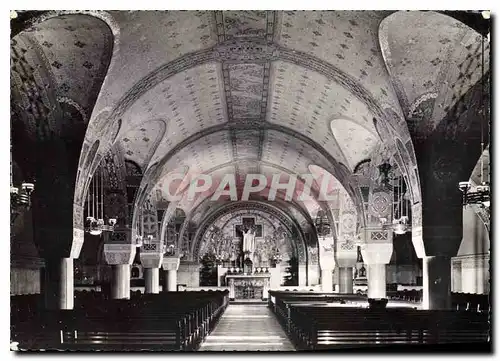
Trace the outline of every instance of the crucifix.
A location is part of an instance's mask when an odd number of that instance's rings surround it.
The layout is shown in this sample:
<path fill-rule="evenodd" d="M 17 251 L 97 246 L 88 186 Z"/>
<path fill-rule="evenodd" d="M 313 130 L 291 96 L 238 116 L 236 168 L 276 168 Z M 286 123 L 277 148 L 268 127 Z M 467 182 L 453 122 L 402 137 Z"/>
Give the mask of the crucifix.
<path fill-rule="evenodd" d="M 263 226 L 260 224 L 256 224 L 255 222 L 255 218 L 251 217 L 243 217 L 242 219 L 242 223 L 235 226 L 235 236 L 238 238 L 243 239 L 244 233 L 246 233 L 249 229 L 253 228 L 255 233 L 255 237 L 262 237 L 263 235 Z"/>
<path fill-rule="evenodd" d="M 242 217 L 242 223 L 235 226 L 235 236 L 241 240 L 242 252 L 241 257 L 239 260 L 241 268 L 243 267 L 243 263 L 245 259 L 245 254 L 243 254 L 245 245 L 252 244 L 255 246 L 255 237 L 263 237 L 263 225 L 255 223 L 255 218 L 251 217 Z M 251 253 L 246 255 L 250 257 L 254 257 Z"/>

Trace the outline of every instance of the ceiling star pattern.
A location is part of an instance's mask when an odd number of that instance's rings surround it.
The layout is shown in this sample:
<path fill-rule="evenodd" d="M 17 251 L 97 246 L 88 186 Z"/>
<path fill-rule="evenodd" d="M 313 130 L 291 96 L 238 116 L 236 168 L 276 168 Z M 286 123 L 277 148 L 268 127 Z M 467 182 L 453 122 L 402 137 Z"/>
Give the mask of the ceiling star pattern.
<path fill-rule="evenodd" d="M 112 11 L 108 14 L 113 31 L 104 22 L 85 15 L 67 15 L 42 22 L 20 36 L 31 39 L 44 59 L 57 95 L 67 104 L 79 104 L 78 112 L 91 117 L 81 158 L 85 159 L 93 139 L 100 137 L 100 153 L 115 136 L 111 129 L 117 129 L 119 146 L 128 161 L 138 164 L 145 176 L 140 187 L 148 192 L 163 175 L 184 165 L 192 172 L 236 172 L 240 186 L 247 173 L 271 173 L 281 169 L 293 174 L 307 173 L 310 164 L 317 164 L 338 178 L 350 195 L 355 197 L 350 176 L 359 163 L 369 158 L 372 149 L 382 143 L 393 148 L 387 138 L 402 139 L 397 150 L 407 149 L 399 157 L 403 162 L 412 160 L 414 172 L 416 158 L 403 114 L 411 119 L 431 119 L 439 121 L 480 78 L 480 51 L 476 32 L 452 19 L 432 12 L 338 11 L 184 11 Z M 105 77 L 96 106 L 84 96 Z M 33 67 L 22 53 L 15 57 L 20 63 Z M 113 52 L 110 69 L 100 61 Z M 71 91 L 84 97 L 72 100 Z M 185 203 L 183 207 L 190 210 L 194 205 Z M 103 129 L 114 135 L 102 136 Z M 22 51 L 19 44 L 12 48 Z"/>
<path fill-rule="evenodd" d="M 393 82 L 398 92 L 401 104 L 410 121 L 409 125 L 411 130 L 426 133 L 434 130 L 435 122 L 442 119 L 465 93 L 481 78 L 481 36 L 475 31 L 464 24 L 448 16 L 434 12 L 398 12 L 388 17 L 381 23 L 380 36 L 381 47 Z M 485 38 L 485 69 L 489 68 L 489 43 Z M 428 123 L 432 117 L 435 121 Z"/>
<path fill-rule="evenodd" d="M 164 138 L 167 126 L 163 120 L 154 120 L 152 121 L 146 122 L 136 128 L 124 133 L 119 142 L 124 153 L 125 159 L 133 161 L 141 167 L 141 169 L 146 169 L 158 145 Z"/>
<path fill-rule="evenodd" d="M 107 72 L 113 46 L 113 36 L 106 23 L 91 16 L 83 15 L 67 15 L 52 18 L 32 28 L 30 32 L 24 34 L 35 41 L 37 50 L 45 62 L 46 68 L 50 71 L 56 90 L 57 96 L 70 98 L 82 107 L 87 114 L 91 113 L 102 83 L 103 79 Z"/>
<path fill-rule="evenodd" d="M 95 109 L 98 111 L 115 103 L 131 88 L 141 79 L 162 65 L 179 58 L 185 54 L 209 48 L 216 44 L 217 39 L 213 31 L 214 24 L 212 11 L 109 11 L 120 30 L 120 48 L 113 65 L 109 70 L 108 77 L 110 81 L 106 83 L 105 91 L 101 94 Z"/>
<path fill-rule="evenodd" d="M 311 54 L 330 63 L 341 71 L 352 76 L 366 89 L 371 93 L 380 104 L 396 109 L 400 109 L 398 101 L 390 82 L 380 50 L 378 36 L 380 22 L 391 12 L 383 11 L 285 11 L 280 13 L 278 29 L 278 43 L 282 46 Z"/>

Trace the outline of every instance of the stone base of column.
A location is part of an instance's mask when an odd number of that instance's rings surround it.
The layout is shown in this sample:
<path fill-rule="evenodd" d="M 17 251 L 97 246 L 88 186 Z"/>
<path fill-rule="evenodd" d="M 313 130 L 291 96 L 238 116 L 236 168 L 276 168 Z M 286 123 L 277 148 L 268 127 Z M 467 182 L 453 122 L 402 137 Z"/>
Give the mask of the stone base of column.
<path fill-rule="evenodd" d="M 130 264 L 122 264 L 120 265 L 112 265 L 112 270 L 113 278 L 112 276 L 111 295 L 111 299 L 130 299 Z"/>
<path fill-rule="evenodd" d="M 62 259 L 46 260 L 42 275 L 42 291 L 44 294 L 46 308 L 52 310 L 70 310 L 74 308 L 74 279 L 73 258 L 60 258 Z"/>
<path fill-rule="evenodd" d="M 422 258 L 423 268 L 423 292 L 422 309 L 451 309 L 451 258 L 444 256 L 432 256 Z"/>
<path fill-rule="evenodd" d="M 150 294 L 158 294 L 159 292 L 159 268 L 145 268 L 144 271 L 145 289 L 145 293 Z"/>
<path fill-rule="evenodd" d="M 339 267 L 339 293 L 348 294 L 352 294 L 353 292 L 353 267 Z"/>
<path fill-rule="evenodd" d="M 173 292 L 177 291 L 177 270 L 166 270 L 165 280 L 165 284 L 163 288 L 164 292 Z"/>
<path fill-rule="evenodd" d="M 367 266 L 368 293 L 368 298 L 376 300 L 385 299 L 386 297 L 386 264 L 372 264 Z"/>

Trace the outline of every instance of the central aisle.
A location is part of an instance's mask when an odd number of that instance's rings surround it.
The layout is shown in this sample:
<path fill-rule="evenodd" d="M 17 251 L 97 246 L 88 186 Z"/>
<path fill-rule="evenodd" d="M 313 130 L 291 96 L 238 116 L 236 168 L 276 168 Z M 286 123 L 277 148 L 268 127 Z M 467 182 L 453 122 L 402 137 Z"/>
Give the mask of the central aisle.
<path fill-rule="evenodd" d="M 294 351 L 295 349 L 278 322 L 275 317 L 265 304 L 259 305 L 252 304 L 246 305 L 234 305 L 230 304 L 212 333 L 206 339 L 204 343 L 200 347 L 199 351 Z"/>

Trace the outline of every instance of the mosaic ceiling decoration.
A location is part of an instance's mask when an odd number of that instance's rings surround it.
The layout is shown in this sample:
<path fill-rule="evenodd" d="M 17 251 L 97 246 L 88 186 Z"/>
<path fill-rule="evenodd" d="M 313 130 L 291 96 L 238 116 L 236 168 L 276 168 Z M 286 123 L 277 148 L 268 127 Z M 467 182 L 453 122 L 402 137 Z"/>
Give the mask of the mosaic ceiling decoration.
<path fill-rule="evenodd" d="M 45 66 L 50 73 L 58 96 L 70 98 L 84 109 L 88 121 L 99 92 L 110 62 L 113 45 L 113 36 L 106 23 L 93 17 L 85 15 L 67 15 L 52 18 L 38 25 L 22 35 L 35 41 L 36 50 L 45 62 Z"/>
<path fill-rule="evenodd" d="M 450 17 L 432 12 L 337 11 L 111 11 L 115 34 L 119 34 L 119 47 L 113 48 L 112 32 L 104 22 L 86 15 L 70 15 L 54 18 L 37 25 L 34 30 L 20 35 L 32 42 L 45 59 L 58 95 L 73 99 L 91 119 L 89 139 L 98 138 L 96 122 L 121 122 L 121 127 L 117 139 L 127 161 L 137 164 L 147 176 L 143 177 L 143 187 L 154 188 L 163 175 L 184 165 L 192 173 L 234 170 L 240 186 L 246 174 L 281 169 L 293 174 L 308 173 L 311 165 L 316 165 L 337 177 L 350 193 L 349 178 L 358 164 L 368 159 L 373 149 L 383 141 L 378 137 L 374 122 L 378 121 L 378 129 L 389 129 L 403 140 L 411 159 L 415 158 L 404 117 L 440 121 L 457 100 L 479 80 L 481 56 L 477 33 Z M 189 211 L 194 205 L 186 203 L 181 206 Z"/>
<path fill-rule="evenodd" d="M 481 35 L 464 24 L 448 16 L 434 12 L 398 12 L 388 17 L 381 23 L 380 40 L 383 54 L 397 90 L 401 105 L 408 117 L 419 119 L 423 122 L 433 120 L 427 128 L 419 127 L 419 131 L 424 132 L 432 131 L 437 123 L 446 115 L 453 106 L 481 77 L 482 50 Z M 489 41 L 484 38 L 484 59 L 485 69 L 489 68 Z"/>

